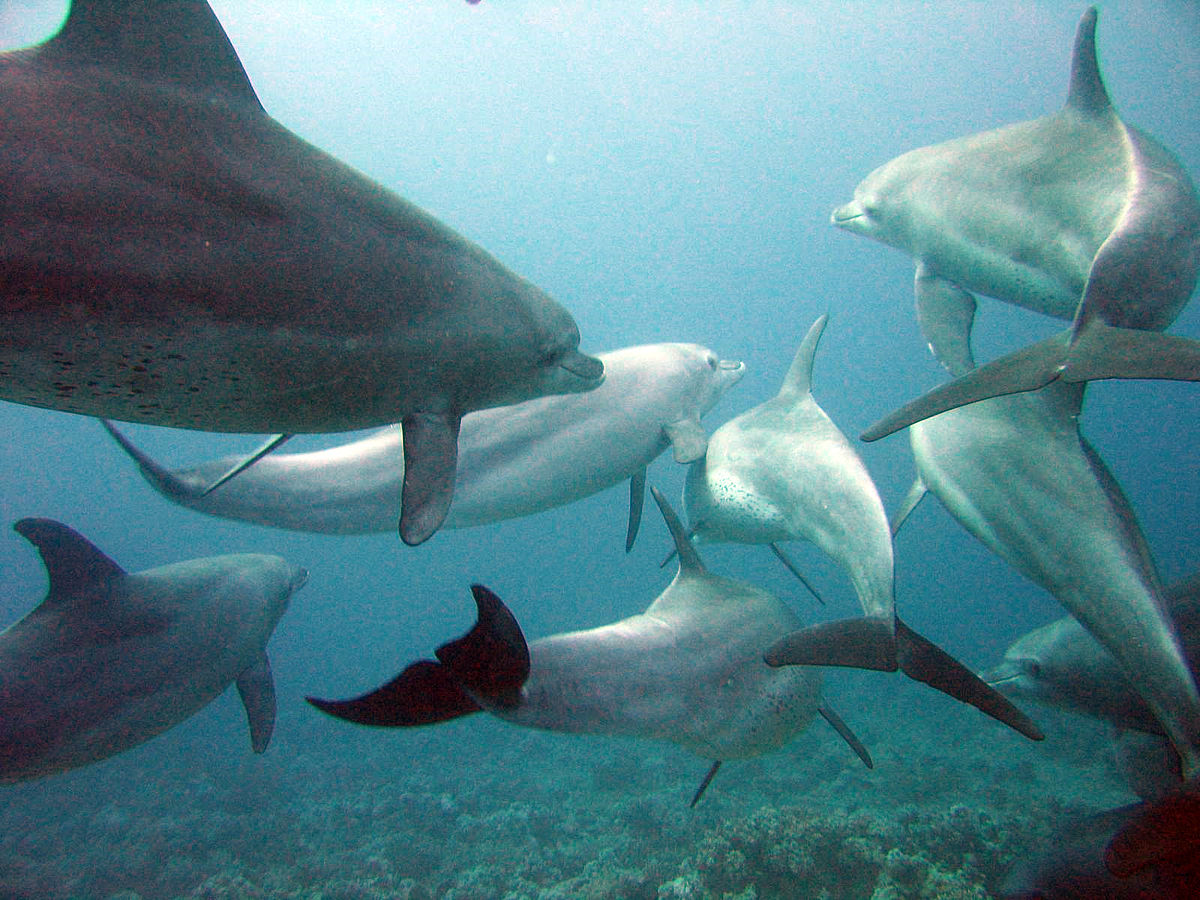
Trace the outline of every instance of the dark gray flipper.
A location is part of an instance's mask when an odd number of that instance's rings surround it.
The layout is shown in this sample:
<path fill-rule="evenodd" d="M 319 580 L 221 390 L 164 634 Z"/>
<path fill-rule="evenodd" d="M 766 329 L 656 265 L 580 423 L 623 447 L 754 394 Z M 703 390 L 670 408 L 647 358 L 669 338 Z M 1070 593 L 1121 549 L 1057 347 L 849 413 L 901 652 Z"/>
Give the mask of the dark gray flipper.
<path fill-rule="evenodd" d="M 722 764 L 721 760 L 715 761 L 707 772 L 694 794 L 689 804 L 689 808 L 694 808 L 717 773 Z"/>
<path fill-rule="evenodd" d="M 917 477 L 890 522 L 890 530 L 894 537 L 913 512 L 928 493 L 928 489 L 922 479 Z"/>
<path fill-rule="evenodd" d="M 837 733 L 847 743 L 868 769 L 873 769 L 873 761 L 867 749 L 836 712 L 825 702 L 818 707 L 818 711 Z"/>
<path fill-rule="evenodd" d="M 698 416 L 692 416 L 664 425 L 664 431 L 672 443 L 674 458 L 677 463 L 686 464 L 700 459 L 706 454 L 708 437 L 701 424 Z"/>
<path fill-rule="evenodd" d="M 287 442 L 293 436 L 289 434 L 278 434 L 271 437 L 257 449 L 232 467 L 199 492 L 199 496 L 205 496 L 218 488 Z M 109 433 L 113 433 L 111 427 Z"/>
<path fill-rule="evenodd" d="M 108 420 L 100 419 L 101 423 L 109 434 L 134 461 L 145 479 L 158 491 L 172 498 L 187 499 L 197 499 L 204 494 L 203 488 L 188 484 L 153 460 L 136 446 Z"/>
<path fill-rule="evenodd" d="M 24 518 L 14 524 L 14 529 L 37 548 L 47 572 L 49 587 L 45 603 L 65 602 L 78 597 L 98 598 L 107 595 L 109 583 L 114 579 L 126 575 L 121 567 L 80 534 L 62 523 L 47 518 Z"/>
<path fill-rule="evenodd" d="M 823 599 L 812 585 L 793 562 L 774 541 L 768 545 L 775 555 L 783 564 L 804 586 L 809 592 L 822 606 L 826 605 Z"/>
<path fill-rule="evenodd" d="M 235 682 L 247 716 L 253 752 L 260 754 L 266 750 L 273 732 L 276 714 L 276 697 L 271 668 L 268 659 L 264 651 L 253 666 L 241 673 Z"/>
<path fill-rule="evenodd" d="M 975 367 L 970 345 L 970 340 L 977 303 L 971 294 L 955 284 L 928 273 L 923 263 L 919 263 L 916 270 L 915 289 L 918 322 L 923 336 L 935 357 L 954 376 L 964 375 Z"/>
<path fill-rule="evenodd" d="M 628 554 L 634 545 L 640 526 L 644 503 L 647 472 L 645 466 L 641 469 L 630 477 L 629 509 L 625 550 Z"/>
<path fill-rule="evenodd" d="M 447 414 L 414 413 L 404 417 L 402 425 L 405 470 L 402 492 L 402 506 L 399 527 L 401 539 L 410 546 L 418 545 L 434 534 L 444 521 L 453 498 L 457 463 L 457 442 L 461 418 Z"/>

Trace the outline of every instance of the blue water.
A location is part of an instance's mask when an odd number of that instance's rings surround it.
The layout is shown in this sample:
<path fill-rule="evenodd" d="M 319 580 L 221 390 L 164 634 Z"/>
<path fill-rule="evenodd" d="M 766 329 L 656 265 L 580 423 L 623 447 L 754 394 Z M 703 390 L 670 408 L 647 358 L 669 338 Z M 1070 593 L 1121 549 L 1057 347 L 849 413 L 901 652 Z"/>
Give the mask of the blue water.
<path fill-rule="evenodd" d="M 897 676 L 829 672 L 824 691 L 877 758 L 868 773 L 820 721 L 778 754 L 726 765 L 694 812 L 685 805 L 708 764 L 669 745 L 528 733 L 479 716 L 431 729 L 386 732 L 355 728 L 318 715 L 303 695 L 345 696 L 379 684 L 471 622 L 470 583 L 486 583 L 510 604 L 530 637 L 607 622 L 642 610 L 668 583 L 666 531 L 649 507 L 635 552 L 624 555 L 625 487 L 525 520 L 442 534 L 413 550 L 392 537 L 313 537 L 213 520 L 173 506 L 152 493 L 92 419 L 0 403 L 0 523 L 38 514 L 70 523 L 131 571 L 190 557 L 244 550 L 276 552 L 312 571 L 270 643 L 280 709 L 271 749 L 252 756 L 238 699 L 229 693 L 173 731 L 131 752 L 70 774 L 5 789 L 0 809 L 0 890 L 33 897 L 752 897 L 989 896 L 1008 862 L 1043 841 L 1053 815 L 1064 808 L 1099 809 L 1130 798 L 1104 760 L 1100 727 L 1031 708 L 1050 738 L 1036 747 L 975 712 Z M 748 364 L 748 375 L 706 418 L 710 428 L 774 394 L 801 337 L 819 313 L 832 313 L 816 362 L 815 395 L 850 436 L 940 379 L 914 322 L 911 261 L 899 252 L 832 229 L 827 217 L 871 168 L 913 147 L 1048 113 L 1062 102 L 1079 3 L 893 3 L 665 0 L 641 4 L 531 1 L 424 2 L 213 2 L 267 110 L 290 128 L 433 212 L 570 308 L 591 352 L 658 340 L 696 341 Z M 1200 555 L 1200 394 L 1194 384 L 1100 383 L 1090 388 L 1083 426 L 1132 500 L 1165 580 L 1191 573 Z M 1061 613 L 1055 602 L 982 548 L 931 501 L 906 526 L 897 543 L 897 600 L 905 620 L 976 669 L 992 664 L 1013 637 Z M 1097 31 L 1102 70 L 1121 115 L 1167 144 L 1200 181 L 1200 17 L 1190 2 L 1107 3 Z M 791 548 L 831 604 L 819 611 L 762 547 L 705 547 L 709 568 L 778 591 L 806 618 L 851 616 L 857 609 L 846 576 L 811 547 Z M 0 625 L 15 621 L 42 598 L 45 577 L 32 548 L 8 529 L 0 533 Z M 1062 325 L 985 299 L 976 325 L 977 351 L 985 359 Z M 148 451 L 177 465 L 255 446 L 258 439 L 130 427 Z M 859 449 L 892 509 L 913 477 L 907 441 L 900 435 Z M 0 1 L 0 46 L 9 47 L 50 34 L 63 3 Z M 677 499 L 685 470 L 662 458 L 649 479 Z M 1192 303 L 1172 331 L 1200 338 L 1200 307 Z M 341 439 L 297 438 L 297 450 Z"/>

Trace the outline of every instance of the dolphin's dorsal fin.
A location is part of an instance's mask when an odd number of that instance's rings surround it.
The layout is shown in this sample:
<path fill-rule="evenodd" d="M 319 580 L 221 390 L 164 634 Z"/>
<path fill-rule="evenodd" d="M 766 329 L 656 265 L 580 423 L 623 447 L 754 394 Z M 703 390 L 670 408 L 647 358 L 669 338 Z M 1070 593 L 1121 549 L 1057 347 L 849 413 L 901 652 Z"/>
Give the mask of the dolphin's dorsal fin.
<path fill-rule="evenodd" d="M 803 397 L 811 394 L 812 372 L 815 352 L 828 319 L 828 314 L 824 314 L 815 321 L 804 338 L 784 379 L 779 395 L 781 397 Z"/>
<path fill-rule="evenodd" d="M 1069 91 L 1066 106 L 1074 111 L 1091 116 L 1103 115 L 1112 112 L 1112 104 L 1100 74 L 1095 47 L 1095 30 L 1097 18 L 1097 9 L 1091 6 L 1084 14 L 1078 25 L 1072 57 Z"/>
<path fill-rule="evenodd" d="M 109 582 L 125 574 L 123 569 L 79 533 L 57 521 L 44 518 L 24 518 L 14 524 L 14 529 L 37 548 L 47 571 L 49 586 L 46 602 L 63 602 L 79 596 L 94 595 L 106 591 Z"/>
<path fill-rule="evenodd" d="M 240 61 L 222 26 L 205 0 L 165 0 L 161 2 L 130 2 L 126 0 L 72 0 L 70 11 L 60 32 L 38 50 L 40 56 L 64 67 L 94 66 L 151 82 L 169 84 L 203 94 L 219 96 L 231 102 L 262 108 Z"/>
<path fill-rule="evenodd" d="M 679 575 L 702 575 L 707 573 L 705 567 L 672 507 L 658 488 L 651 486 L 651 493 L 662 514 L 675 543 L 676 552 L 679 558 Z"/>

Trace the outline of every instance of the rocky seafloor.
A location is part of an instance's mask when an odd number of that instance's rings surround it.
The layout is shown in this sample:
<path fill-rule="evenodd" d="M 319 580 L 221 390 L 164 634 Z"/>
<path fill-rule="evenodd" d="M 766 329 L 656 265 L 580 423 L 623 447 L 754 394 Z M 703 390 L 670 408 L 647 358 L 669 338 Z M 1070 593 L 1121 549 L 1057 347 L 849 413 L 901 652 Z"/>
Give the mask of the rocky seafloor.
<path fill-rule="evenodd" d="M 10 786 L 0 817 L 0 896 L 8 898 L 221 898 L 553 900 L 572 898 L 896 898 L 982 898 L 994 896 L 1012 860 L 1046 845 L 1060 816 L 1119 805 L 1130 798 L 1108 763 L 1103 729 L 1075 719 L 1038 715 L 1051 737 L 1036 746 L 942 696 L 896 681 L 876 695 L 871 713 L 858 695 L 837 704 L 874 753 L 875 769 L 867 771 L 821 721 L 776 755 L 727 763 L 694 810 L 687 804 L 708 763 L 663 744 L 531 733 L 478 716 L 438 728 L 385 732 L 347 726 L 310 715 L 299 727 L 281 728 L 270 751 L 259 758 L 202 715 L 173 732 L 116 759 L 37 783 Z M 217 719 L 225 732 L 238 724 L 228 707 Z"/>

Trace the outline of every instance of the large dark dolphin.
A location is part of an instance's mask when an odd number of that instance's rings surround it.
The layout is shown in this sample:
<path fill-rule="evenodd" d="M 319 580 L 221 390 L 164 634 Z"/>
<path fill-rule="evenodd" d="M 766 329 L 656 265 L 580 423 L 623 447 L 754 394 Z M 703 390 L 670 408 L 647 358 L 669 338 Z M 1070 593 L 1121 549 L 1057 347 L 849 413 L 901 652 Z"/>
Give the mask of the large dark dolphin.
<path fill-rule="evenodd" d="M 409 726 L 435 723 L 482 710 L 518 725 L 563 732 L 637 736 L 673 742 L 715 763 L 691 802 L 696 802 L 723 759 L 752 757 L 776 749 L 794 738 L 819 711 L 870 766 L 868 753 L 820 698 L 821 675 L 813 669 L 772 669 L 762 661 L 762 649 L 777 634 L 800 627 L 795 613 L 776 597 L 742 582 L 709 574 L 660 491 L 651 489 L 674 537 L 681 564 L 673 582 L 643 613 L 598 628 L 549 636 L 527 645 L 518 624 L 504 604 L 487 587 L 472 587 L 479 618 L 472 631 L 436 650 L 437 661 L 416 661 L 388 684 L 355 699 L 340 701 L 308 699 L 322 711 L 349 721 L 377 726 Z"/>
<path fill-rule="evenodd" d="M 12 782 L 50 775 L 101 760 L 137 745 L 182 722 L 236 682 L 249 722 L 253 751 L 265 751 L 275 723 L 275 693 L 265 647 L 293 592 L 305 582 L 306 572 L 272 555 L 242 554 L 196 559 L 129 574 L 74 530 L 52 520 L 31 518 L 16 522 L 15 529 L 37 547 L 47 568 L 49 591 L 41 604 L 0 635 L 0 781 Z"/>
<path fill-rule="evenodd" d="M 699 420 L 744 373 L 745 367 L 696 344 L 666 343 L 630 347 L 598 355 L 605 368 L 605 383 L 591 392 L 537 398 L 514 405 L 473 412 L 462 418 L 455 495 L 444 524 L 448 528 L 468 527 L 531 514 L 577 500 L 627 479 L 631 479 L 631 513 L 627 544 L 631 544 L 640 518 L 647 465 L 673 444 L 676 461 L 689 462 L 703 455 L 708 441 Z M 177 503 L 211 515 L 303 531 L 346 534 L 377 532 L 393 529 L 404 468 L 397 466 L 402 429 L 393 427 L 346 444 L 314 452 L 270 455 L 215 491 L 207 488 L 239 462 L 230 456 L 180 470 L 166 470 L 109 425 L 110 432 L 138 465 L 140 472 L 157 491 Z"/>
<path fill-rule="evenodd" d="M 414 544 L 436 531 L 451 501 L 459 420 L 465 412 L 546 394 L 587 390 L 600 383 L 602 365 L 577 351 L 579 333 L 570 315 L 551 298 L 426 213 L 283 128 L 264 111 L 224 31 L 204 0 L 75 0 L 60 33 L 39 47 L 0 54 L 0 400 L 157 425 L 235 432 L 333 432 L 404 421 L 405 483 L 401 535 Z"/>
<path fill-rule="evenodd" d="M 1076 34 L 1067 104 L 1055 114 L 907 152 L 874 171 L 856 188 L 854 200 L 832 212 L 835 226 L 905 250 L 915 258 L 918 316 L 925 334 L 949 327 L 941 312 L 945 295 L 976 292 L 1073 322 L 1069 330 L 983 367 L 938 388 L 881 420 L 862 435 L 872 441 L 931 415 L 987 397 L 1035 389 L 1056 379 L 1073 382 L 1107 378 L 1162 378 L 1200 381 L 1200 342 L 1158 333 L 1170 325 L 1190 298 L 1200 272 L 1200 200 L 1189 176 L 1169 150 L 1119 117 L 1102 82 L 1095 50 L 1096 9 L 1084 13 Z"/>

